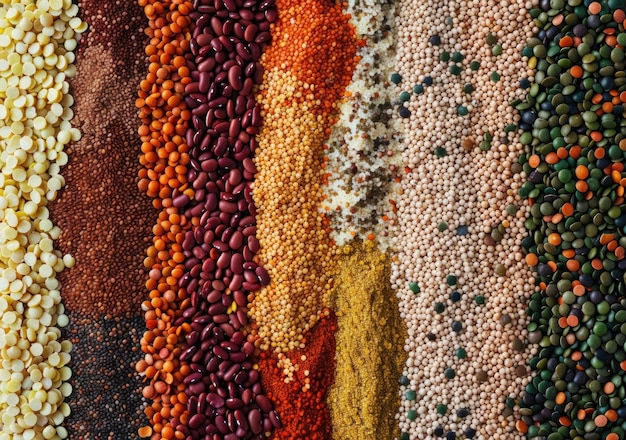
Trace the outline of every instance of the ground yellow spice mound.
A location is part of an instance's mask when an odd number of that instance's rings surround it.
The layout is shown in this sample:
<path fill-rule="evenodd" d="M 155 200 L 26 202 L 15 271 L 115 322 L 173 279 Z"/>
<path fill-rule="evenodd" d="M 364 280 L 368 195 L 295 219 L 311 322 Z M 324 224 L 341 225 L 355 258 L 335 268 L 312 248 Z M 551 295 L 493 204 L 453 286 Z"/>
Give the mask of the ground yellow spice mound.
<path fill-rule="evenodd" d="M 394 417 L 400 402 L 398 394 L 392 390 L 398 387 L 398 381 L 406 361 L 406 353 L 396 348 L 403 346 L 407 334 L 405 326 L 399 315 L 396 295 L 390 286 L 390 259 L 378 249 L 373 242 L 357 243 L 343 247 L 335 280 L 335 288 L 332 293 L 332 306 L 338 316 L 338 330 L 336 336 L 336 380 L 328 395 L 328 403 L 331 410 L 335 440 L 396 439 L 400 433 Z"/>

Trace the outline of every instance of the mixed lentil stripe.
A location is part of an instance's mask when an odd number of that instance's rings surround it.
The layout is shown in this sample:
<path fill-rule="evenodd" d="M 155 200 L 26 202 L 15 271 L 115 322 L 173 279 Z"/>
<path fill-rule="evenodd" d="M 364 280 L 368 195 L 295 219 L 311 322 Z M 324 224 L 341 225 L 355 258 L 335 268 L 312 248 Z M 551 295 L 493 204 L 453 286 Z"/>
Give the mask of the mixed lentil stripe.
<path fill-rule="evenodd" d="M 626 393 L 623 384 L 626 368 L 626 329 L 625 238 L 626 214 L 624 201 L 626 134 L 623 100 L 626 89 L 624 61 L 626 2 L 617 0 L 602 1 L 542 1 L 530 13 L 539 31 L 529 41 L 523 52 L 534 71 L 534 82 L 522 84 L 529 95 L 516 106 L 521 112 L 520 126 L 524 131 L 520 139 L 527 151 L 520 160 L 529 179 L 520 190 L 520 195 L 528 198 L 532 206 L 526 224 L 530 235 L 522 242 L 527 252 L 526 261 L 535 268 L 541 290 L 531 297 L 528 312 L 531 317 L 529 341 L 539 345 L 539 351 L 529 362 L 535 374 L 520 403 L 520 429 L 532 438 L 567 439 L 622 439 L 625 435 L 626 408 L 623 403 Z"/>

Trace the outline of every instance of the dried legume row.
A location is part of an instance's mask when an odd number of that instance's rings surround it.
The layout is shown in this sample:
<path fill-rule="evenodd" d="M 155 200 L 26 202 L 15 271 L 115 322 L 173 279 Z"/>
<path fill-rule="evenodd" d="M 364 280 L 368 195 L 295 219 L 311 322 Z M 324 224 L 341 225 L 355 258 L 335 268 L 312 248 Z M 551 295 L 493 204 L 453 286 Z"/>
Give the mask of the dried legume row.
<path fill-rule="evenodd" d="M 334 340 L 329 334 L 336 329 L 336 320 L 331 311 L 325 309 L 337 260 L 336 251 L 329 237 L 328 220 L 319 213 L 324 172 L 324 143 L 336 118 L 338 100 L 342 97 L 355 67 L 356 42 L 353 29 L 340 7 L 329 1 L 276 1 L 280 17 L 273 30 L 273 42 L 264 57 L 265 74 L 258 98 L 262 108 L 263 126 L 258 138 L 259 147 L 255 159 L 257 171 L 253 194 L 257 210 L 257 228 L 260 245 L 259 261 L 264 264 L 271 278 L 271 284 L 257 292 L 250 307 L 250 316 L 254 320 L 253 329 L 262 340 L 261 348 L 272 352 L 261 352 L 264 385 L 275 402 L 285 428 L 276 432 L 276 438 L 295 439 L 303 438 L 316 439 L 328 438 L 333 430 L 324 397 L 334 377 Z M 320 51 L 327 47 L 333 47 L 332 57 L 319 57 Z M 312 331 L 310 342 L 306 331 Z"/>
<path fill-rule="evenodd" d="M 186 433 L 178 430 L 189 422 L 184 380 L 191 372 L 190 367 L 179 359 L 185 335 L 192 331 L 182 316 L 190 301 L 187 292 L 178 284 L 185 271 L 182 244 L 186 233 L 192 226 L 174 201 L 182 195 L 193 198 L 194 192 L 187 183 L 188 147 L 185 138 L 191 116 L 183 100 L 184 86 L 192 81 L 184 56 L 190 49 L 192 3 L 188 1 L 151 2 L 139 0 L 150 25 L 145 32 L 151 39 L 145 51 L 149 61 L 149 73 L 140 85 L 139 97 L 136 102 L 142 122 L 139 132 L 142 142 L 142 150 L 139 188 L 153 198 L 153 205 L 159 210 L 158 221 L 153 230 L 153 245 L 148 248 L 144 265 L 151 270 L 146 286 L 150 291 L 150 299 L 142 304 L 148 329 L 140 342 L 145 355 L 135 368 L 149 381 L 143 390 L 143 396 L 153 401 L 145 410 L 151 425 L 139 429 L 140 436 L 155 439 L 185 438 Z"/>
<path fill-rule="evenodd" d="M 519 118 L 508 102 L 524 93 L 517 85 L 525 71 L 519 41 L 528 37 L 533 26 L 522 1 L 472 1 L 463 2 L 446 1 L 435 4 L 416 1 L 400 1 L 396 23 L 398 30 L 398 73 L 389 78 L 402 104 L 396 109 L 405 126 L 403 165 L 407 172 L 400 185 L 401 195 L 397 198 L 398 226 L 394 240 L 398 252 L 391 279 L 400 299 L 400 314 L 406 321 L 409 335 L 404 347 L 409 356 L 401 383 L 402 402 L 398 416 L 402 440 L 444 438 L 521 439 L 514 426 L 514 407 L 528 381 L 525 303 L 533 291 L 533 279 L 520 251 L 527 208 L 516 193 L 523 180 L 517 156 L 523 151 L 514 124 Z"/>
<path fill-rule="evenodd" d="M 182 246 L 184 269 L 179 285 L 186 290 L 191 300 L 183 310 L 181 322 L 190 327 L 180 358 L 182 363 L 188 363 L 191 373 L 184 380 L 189 418 L 187 425 L 176 428 L 188 438 L 235 439 L 264 439 L 281 424 L 271 402 L 264 394 L 253 354 L 258 350 L 258 339 L 248 335 L 247 303 L 254 291 L 269 283 L 269 276 L 255 256 L 259 249 L 251 184 L 256 171 L 252 159 L 257 143 L 255 137 L 261 124 L 260 109 L 254 98 L 254 90 L 263 78 L 261 55 L 270 38 L 270 25 L 278 18 L 272 0 L 248 0 L 244 1 L 220 1 L 200 3 L 190 16 L 195 25 L 190 42 L 190 51 L 185 57 L 191 80 L 185 87 L 185 101 L 193 117 L 184 137 L 190 149 L 190 166 L 186 177 L 194 191 L 193 196 L 173 190 L 173 203 L 193 226 L 185 234 Z"/>
<path fill-rule="evenodd" d="M 536 271 L 540 291 L 532 296 L 528 312 L 532 320 L 528 327 L 531 342 L 539 344 L 539 352 L 529 362 L 536 374 L 520 402 L 522 418 L 519 428 L 529 436 L 553 439 L 617 440 L 625 437 L 626 408 L 625 404 L 626 354 L 623 346 L 626 341 L 626 259 L 626 206 L 624 202 L 626 134 L 624 111 L 626 84 L 624 53 L 626 42 L 624 1 L 542 1 L 530 13 L 539 29 L 523 51 L 534 74 L 534 84 L 527 84 L 528 96 L 518 107 L 521 112 L 522 143 L 527 146 L 527 153 L 520 160 L 529 179 L 519 191 L 532 202 L 531 215 L 525 223 L 530 235 L 522 242 L 528 252 L 526 260 Z"/>
<path fill-rule="evenodd" d="M 347 3 L 346 12 L 351 15 L 359 39 L 358 62 L 352 80 L 346 90 L 346 96 L 340 105 L 338 122 L 333 126 L 328 143 L 324 192 L 328 195 L 321 203 L 323 211 L 329 218 L 333 229 L 331 235 L 338 245 L 345 244 L 355 237 L 373 240 L 377 236 L 382 249 L 387 247 L 388 224 L 394 222 L 389 198 L 393 199 L 389 188 L 400 171 L 398 154 L 394 156 L 400 130 L 399 121 L 392 117 L 393 108 L 392 101 L 399 102 L 393 91 L 383 85 L 394 70 L 395 48 L 393 37 L 395 33 L 394 19 L 395 9 L 392 3 L 381 4 L 375 0 L 353 1 Z"/>
<path fill-rule="evenodd" d="M 74 265 L 74 259 L 54 249 L 54 243 L 61 231 L 49 220 L 48 203 L 55 200 L 65 182 L 59 168 L 67 163 L 68 157 L 63 150 L 67 144 L 80 138 L 80 132 L 71 126 L 73 101 L 67 80 L 75 74 L 73 50 L 86 25 L 77 17 L 78 8 L 69 1 L 53 0 L 49 2 L 24 1 L 2 6 L 0 10 L 0 163 L 0 386 L 0 439 L 67 438 L 67 430 L 61 425 L 71 410 L 64 400 L 71 392 L 69 367 L 71 342 L 60 340 L 60 328 L 68 324 L 61 298 L 57 273 Z"/>
<path fill-rule="evenodd" d="M 271 349 L 279 353 L 304 346 L 303 334 L 317 322 L 331 284 L 335 250 L 328 236 L 328 221 L 318 210 L 323 196 L 321 187 L 324 170 L 323 146 L 330 132 L 330 126 L 336 119 L 337 104 L 354 71 L 356 43 L 352 26 L 339 7 L 327 1 L 311 1 L 305 2 L 277 2 L 278 11 L 285 11 L 273 30 L 274 43 L 268 50 L 263 61 L 266 71 L 259 98 L 264 119 L 263 127 L 258 137 L 259 148 L 255 161 L 258 171 L 253 192 L 258 211 L 257 220 L 260 245 L 259 256 L 270 274 L 271 284 L 257 292 L 250 308 L 250 315 L 258 327 L 258 334 L 263 341 L 263 349 Z M 332 58 L 316 56 L 326 44 L 334 50 Z"/>

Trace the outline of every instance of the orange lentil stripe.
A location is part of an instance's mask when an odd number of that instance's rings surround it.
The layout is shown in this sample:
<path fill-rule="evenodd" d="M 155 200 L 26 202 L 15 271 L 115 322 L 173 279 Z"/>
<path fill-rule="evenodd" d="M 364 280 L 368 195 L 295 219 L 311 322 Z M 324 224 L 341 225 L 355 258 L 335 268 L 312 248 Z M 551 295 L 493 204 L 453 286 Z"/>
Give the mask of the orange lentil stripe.
<path fill-rule="evenodd" d="M 138 0 L 149 22 L 145 32 L 150 39 L 145 51 L 148 61 L 148 73 L 140 84 L 136 103 L 141 121 L 138 133 L 142 142 L 138 187 L 153 199 L 153 206 L 159 210 L 157 222 L 153 227 L 152 245 L 147 248 L 144 264 L 150 271 L 146 286 L 150 297 L 142 303 L 147 329 L 141 341 L 141 348 L 145 355 L 143 360 L 137 362 L 136 368 L 145 381 L 143 396 L 150 402 L 145 411 L 151 426 L 144 426 L 139 431 L 140 436 L 154 439 L 181 439 L 185 436 L 174 428 L 178 423 L 186 424 L 189 418 L 183 378 L 190 373 L 189 367 L 178 360 L 185 335 L 190 331 L 189 324 L 177 325 L 173 324 L 189 304 L 187 293 L 178 286 L 178 281 L 184 272 L 182 246 L 185 233 L 192 225 L 172 204 L 172 196 L 181 192 L 193 198 L 193 190 L 187 187 L 188 148 L 184 139 L 191 113 L 186 109 L 183 99 L 184 86 L 190 79 L 184 56 L 189 48 L 189 39 L 192 24 L 189 15 L 192 10 L 192 2 L 183 0 L 157 2 Z"/>

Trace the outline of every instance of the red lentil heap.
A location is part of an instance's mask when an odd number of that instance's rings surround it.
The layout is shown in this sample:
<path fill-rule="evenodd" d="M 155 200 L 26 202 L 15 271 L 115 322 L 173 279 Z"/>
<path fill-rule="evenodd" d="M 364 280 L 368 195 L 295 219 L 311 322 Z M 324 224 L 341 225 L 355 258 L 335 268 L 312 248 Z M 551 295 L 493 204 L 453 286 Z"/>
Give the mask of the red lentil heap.
<path fill-rule="evenodd" d="M 75 99 L 73 124 L 82 132 L 82 138 L 65 149 L 70 159 L 63 172 L 67 185 L 50 208 L 51 215 L 62 231 L 58 241 L 60 251 L 74 255 L 77 262 L 73 269 L 60 274 L 59 279 L 63 286 L 62 293 L 70 323 L 63 334 L 72 342 L 72 384 L 74 391 L 68 401 L 72 411 L 66 425 L 70 437 L 74 439 L 136 438 L 141 400 L 138 391 L 140 384 L 130 367 L 136 356 L 143 325 L 140 309 L 145 274 L 137 264 L 145 252 L 145 236 L 154 213 L 146 197 L 136 191 L 137 153 L 140 147 L 136 133 L 136 110 L 133 104 L 134 86 L 144 69 L 141 53 L 144 44 L 140 37 L 138 16 L 141 12 L 137 6 L 89 0 L 80 2 L 79 17 L 90 26 L 78 45 L 76 57 L 76 76 L 70 84 Z"/>

